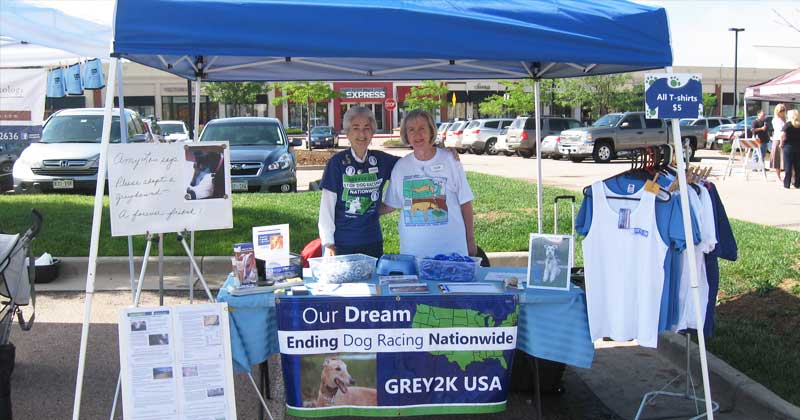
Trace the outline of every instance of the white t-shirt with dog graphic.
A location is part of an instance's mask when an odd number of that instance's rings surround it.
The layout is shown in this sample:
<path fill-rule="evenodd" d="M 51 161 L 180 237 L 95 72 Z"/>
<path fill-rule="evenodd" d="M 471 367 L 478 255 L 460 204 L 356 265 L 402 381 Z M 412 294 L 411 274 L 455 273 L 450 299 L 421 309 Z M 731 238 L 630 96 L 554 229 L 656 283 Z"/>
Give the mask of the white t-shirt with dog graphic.
<path fill-rule="evenodd" d="M 399 160 L 392 171 L 390 184 L 384 200 L 387 205 L 401 211 L 398 224 L 400 243 L 400 253 L 422 257 L 427 257 L 442 253 L 449 254 L 454 252 L 467 256 L 466 230 L 460 205 L 473 201 L 474 197 L 461 164 L 449 152 L 437 149 L 433 158 L 426 161 L 418 160 L 412 153 Z"/>

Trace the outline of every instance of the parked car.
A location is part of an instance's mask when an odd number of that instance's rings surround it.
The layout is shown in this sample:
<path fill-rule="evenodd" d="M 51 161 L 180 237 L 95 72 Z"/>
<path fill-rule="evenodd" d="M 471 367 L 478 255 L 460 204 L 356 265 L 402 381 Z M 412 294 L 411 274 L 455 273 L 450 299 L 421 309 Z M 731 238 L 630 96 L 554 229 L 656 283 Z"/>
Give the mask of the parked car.
<path fill-rule="evenodd" d="M 307 145 L 308 149 L 319 148 L 337 148 L 339 143 L 337 130 L 330 126 L 318 126 L 312 128 Z"/>
<path fill-rule="evenodd" d="M 466 147 L 465 149 L 462 145 L 463 128 L 468 124 L 468 121 L 456 121 L 447 128 L 446 136 L 444 140 L 445 146 L 454 148 L 460 153 L 466 152 Z"/>
<path fill-rule="evenodd" d="M 509 151 L 517 151 L 520 156 L 527 158 L 533 156 L 536 152 L 536 141 L 535 118 L 522 116 L 515 119 L 509 127 L 506 140 L 506 146 Z M 560 131 L 581 127 L 581 123 L 573 119 L 560 117 L 546 116 L 541 118 L 540 128 L 542 138 L 549 135 L 559 135 Z"/>
<path fill-rule="evenodd" d="M 644 119 L 644 112 L 609 113 L 596 121 L 592 126 L 568 130 L 561 132 L 560 152 L 576 162 L 581 161 L 588 157 L 592 157 L 595 162 L 607 162 L 615 158 L 618 152 L 630 150 L 634 148 L 667 144 L 671 144 L 672 133 L 670 120 L 656 119 Z M 686 126 L 681 129 L 681 135 L 684 146 L 684 154 L 691 161 L 698 146 L 705 147 L 705 129 L 701 127 Z"/>
<path fill-rule="evenodd" d="M 541 157 L 547 157 L 558 160 L 563 157 L 559 150 L 559 145 L 561 140 L 559 135 L 551 135 L 545 137 L 541 142 Z"/>
<path fill-rule="evenodd" d="M 179 120 L 164 120 L 156 122 L 162 131 L 162 134 L 168 142 L 190 142 L 189 131 L 184 122 Z"/>
<path fill-rule="evenodd" d="M 452 125 L 452 123 L 448 122 L 442 122 L 438 127 L 435 142 L 438 145 L 443 145 L 446 135 L 447 130 L 450 125 Z"/>
<path fill-rule="evenodd" d="M 711 136 L 712 141 L 709 141 L 709 132 L 713 130 L 715 133 L 720 125 L 734 124 L 730 118 L 724 117 L 717 117 L 713 116 L 711 117 L 705 117 L 690 119 L 692 118 L 685 118 L 680 120 L 680 125 L 682 130 L 686 127 L 702 127 L 706 130 L 704 134 L 705 139 L 706 139 L 704 148 L 709 148 L 713 143 L 713 136 Z"/>
<path fill-rule="evenodd" d="M 720 128 L 715 137 L 715 145 L 712 147 L 722 147 L 722 145 L 727 143 L 730 144 L 735 137 L 752 137 L 752 123 L 758 116 L 748 116 L 746 121 L 740 121 L 734 125 L 727 125 Z M 772 129 L 773 131 L 771 122 L 773 115 L 767 115 L 765 120 L 771 137 Z M 745 126 L 747 127 L 746 134 L 745 133 Z"/>
<path fill-rule="evenodd" d="M 706 133 L 706 149 L 714 149 L 716 141 L 716 136 L 722 128 L 723 129 L 732 128 L 736 124 L 724 124 L 708 129 Z"/>
<path fill-rule="evenodd" d="M 166 139 L 164 138 L 162 130 L 154 120 L 143 118 L 142 121 L 144 123 L 146 132 L 149 133 L 153 142 L 158 143 L 166 142 Z"/>
<path fill-rule="evenodd" d="M 207 123 L 200 136 L 199 141 L 228 141 L 230 145 L 231 175 L 231 190 L 235 192 L 296 192 L 296 160 L 289 147 L 302 145 L 301 139 L 293 139 L 291 145 L 280 121 L 275 118 L 253 117 L 234 117 L 230 118 L 215 119 Z"/>
<path fill-rule="evenodd" d="M 500 130 L 497 136 L 497 141 L 495 145 L 495 149 L 496 149 L 498 153 L 502 153 L 507 156 L 511 156 L 515 154 L 515 151 L 509 149 L 507 143 L 507 136 L 508 128 L 504 128 Z"/>
<path fill-rule="evenodd" d="M 480 155 L 485 152 L 491 155 L 495 155 L 498 153 L 495 147 L 497 140 L 497 136 L 501 129 L 509 127 L 514 119 L 502 118 L 490 118 L 488 119 L 478 119 L 470 121 L 464 129 L 464 133 L 462 136 L 462 147 L 473 153 Z"/>
<path fill-rule="evenodd" d="M 23 151 L 13 167 L 13 178 L 14 188 L 18 193 L 79 190 L 93 191 L 96 186 L 104 112 L 104 108 L 59 109 L 44 122 L 40 141 L 29 146 Z M 132 110 L 126 110 L 127 136 L 129 142 L 149 142 L 153 139 L 146 131 L 144 123 L 138 114 Z M 115 108 L 112 112 L 112 123 L 110 137 L 110 143 L 120 143 L 120 124 L 119 109 Z"/>

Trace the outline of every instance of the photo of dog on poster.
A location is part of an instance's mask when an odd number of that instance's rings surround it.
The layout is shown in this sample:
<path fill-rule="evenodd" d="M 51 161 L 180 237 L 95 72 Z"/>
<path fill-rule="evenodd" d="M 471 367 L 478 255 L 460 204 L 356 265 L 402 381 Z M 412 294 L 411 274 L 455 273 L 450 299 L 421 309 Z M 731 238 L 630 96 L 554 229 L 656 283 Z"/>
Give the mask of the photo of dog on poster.
<path fill-rule="evenodd" d="M 377 406 L 377 395 L 376 358 L 374 353 L 362 354 L 337 354 L 309 355 L 302 358 L 302 374 L 301 383 L 303 403 L 304 407 L 355 406 Z"/>
<path fill-rule="evenodd" d="M 527 272 L 528 287 L 535 288 L 569 290 L 571 269 L 574 261 L 573 248 L 574 237 L 567 235 L 531 234 L 529 242 L 528 274 Z"/>
<path fill-rule="evenodd" d="M 185 200 L 201 200 L 227 198 L 226 186 L 230 184 L 226 178 L 224 145 L 207 146 L 193 145 L 184 145 L 185 155 L 184 176 L 185 186 Z"/>

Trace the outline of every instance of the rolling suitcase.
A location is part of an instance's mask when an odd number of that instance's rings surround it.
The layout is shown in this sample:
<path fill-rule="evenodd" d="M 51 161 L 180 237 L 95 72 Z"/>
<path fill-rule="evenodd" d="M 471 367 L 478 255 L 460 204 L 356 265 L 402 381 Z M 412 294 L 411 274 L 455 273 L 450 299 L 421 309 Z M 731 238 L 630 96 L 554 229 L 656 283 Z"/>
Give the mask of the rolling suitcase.
<path fill-rule="evenodd" d="M 534 391 L 534 377 L 533 366 L 538 364 L 540 392 L 559 394 L 565 392 L 562 382 L 565 369 L 565 364 L 531 356 L 517 349 L 512 366 L 511 385 L 511 391 L 524 392 Z M 554 197 L 554 234 L 558 234 L 558 209 L 559 201 L 569 201 L 571 210 L 571 235 L 575 237 L 575 196 L 567 195 Z M 583 272 L 582 268 L 573 267 L 571 279 L 576 285 L 583 286 Z"/>

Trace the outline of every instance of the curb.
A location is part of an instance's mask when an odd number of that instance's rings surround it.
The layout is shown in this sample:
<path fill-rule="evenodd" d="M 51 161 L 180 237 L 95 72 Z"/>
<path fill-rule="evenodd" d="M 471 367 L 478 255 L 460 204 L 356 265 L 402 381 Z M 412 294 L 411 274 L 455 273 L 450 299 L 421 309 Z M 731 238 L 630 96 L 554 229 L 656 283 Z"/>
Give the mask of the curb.
<path fill-rule="evenodd" d="M 719 403 L 721 412 L 734 411 L 745 414 L 748 418 L 759 419 L 800 419 L 800 407 L 793 405 L 765 387 L 731 366 L 708 351 L 707 358 L 712 398 Z M 658 354 L 677 366 L 685 366 L 686 360 L 685 338 L 677 333 L 669 332 L 659 334 Z M 699 365 L 699 347 L 695 342 L 690 342 L 692 361 L 695 365 L 692 370 L 696 383 L 702 384 Z"/>
<path fill-rule="evenodd" d="M 302 166 L 296 166 L 296 170 L 300 171 L 305 170 L 323 170 L 325 169 L 325 165 L 306 165 Z"/>

